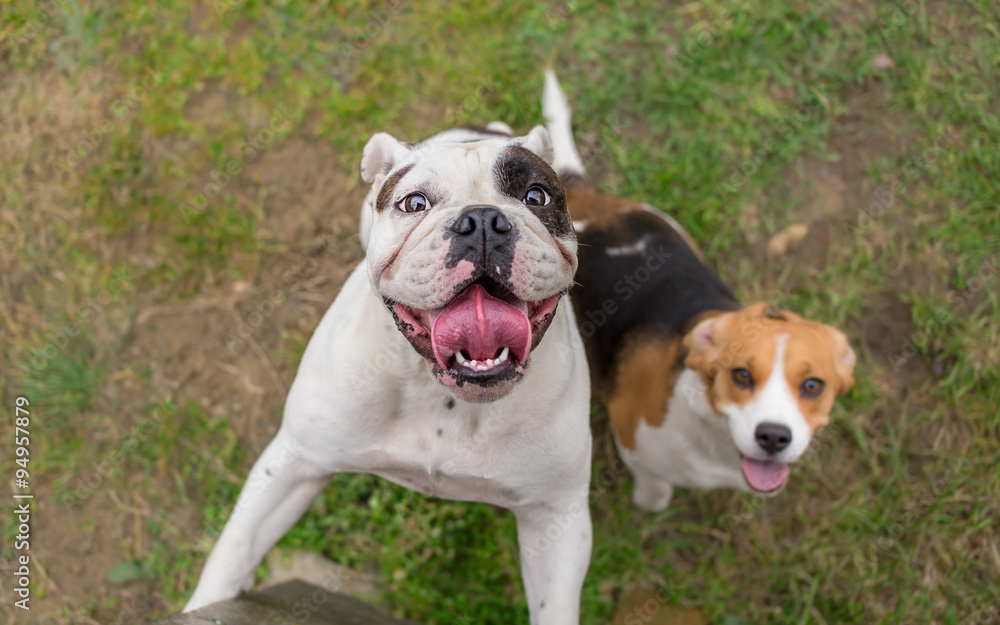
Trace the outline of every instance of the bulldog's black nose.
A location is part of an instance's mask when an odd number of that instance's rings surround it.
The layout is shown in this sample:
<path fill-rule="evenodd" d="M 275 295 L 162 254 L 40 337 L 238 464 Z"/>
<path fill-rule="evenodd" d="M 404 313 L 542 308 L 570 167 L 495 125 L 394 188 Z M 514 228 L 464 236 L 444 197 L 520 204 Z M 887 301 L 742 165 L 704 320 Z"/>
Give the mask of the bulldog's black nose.
<path fill-rule="evenodd" d="M 755 437 L 758 444 L 763 450 L 770 454 L 778 453 L 788 447 L 792 439 L 792 434 L 789 428 L 783 425 L 775 423 L 764 422 L 759 424 L 755 430 Z"/>
<path fill-rule="evenodd" d="M 474 205 L 466 208 L 452 226 L 452 230 L 457 234 L 463 237 L 483 237 L 487 243 L 492 239 L 505 238 L 512 231 L 512 225 L 496 206 L 488 205 Z"/>
<path fill-rule="evenodd" d="M 453 234 L 448 256 L 448 266 L 453 266 L 458 260 L 468 260 L 479 270 L 493 278 L 502 281 L 508 279 L 518 236 L 517 230 L 498 207 L 491 205 L 473 205 L 465 208 L 450 227 Z"/>

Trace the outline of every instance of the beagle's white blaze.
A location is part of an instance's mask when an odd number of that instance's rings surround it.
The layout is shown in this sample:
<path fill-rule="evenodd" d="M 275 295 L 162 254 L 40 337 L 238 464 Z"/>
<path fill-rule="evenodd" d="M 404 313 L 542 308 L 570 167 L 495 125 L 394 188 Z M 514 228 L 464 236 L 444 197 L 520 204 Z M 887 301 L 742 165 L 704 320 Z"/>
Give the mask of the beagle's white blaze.
<path fill-rule="evenodd" d="M 774 460 L 787 463 L 795 462 L 806 449 L 811 439 L 811 430 L 801 411 L 786 377 L 785 365 L 789 334 L 781 334 L 776 337 L 777 347 L 770 375 L 751 400 L 742 405 L 730 404 L 720 407 L 721 412 L 725 415 L 735 444 L 743 456 L 758 460 Z M 770 457 L 759 446 L 755 438 L 756 427 L 765 422 L 787 426 L 793 435 L 789 447 Z"/>

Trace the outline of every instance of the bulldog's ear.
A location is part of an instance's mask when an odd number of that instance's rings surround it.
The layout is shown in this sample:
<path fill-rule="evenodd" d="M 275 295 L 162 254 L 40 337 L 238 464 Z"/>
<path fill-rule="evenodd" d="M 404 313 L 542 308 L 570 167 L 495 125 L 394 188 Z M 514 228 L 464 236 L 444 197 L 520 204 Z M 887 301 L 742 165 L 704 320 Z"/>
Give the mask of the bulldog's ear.
<path fill-rule="evenodd" d="M 846 335 L 840 331 L 831 327 L 827 326 L 828 330 L 832 336 L 834 345 L 833 352 L 833 356 L 835 369 L 838 380 L 838 384 L 837 395 L 844 394 L 853 387 L 855 381 L 853 376 L 853 372 L 856 364 L 856 354 L 849 344 Z"/>
<path fill-rule="evenodd" d="M 389 171 L 398 163 L 405 159 L 411 151 L 410 147 L 386 133 L 377 133 L 369 141 L 364 149 L 361 164 L 361 173 L 363 181 L 380 186 Z"/>
<path fill-rule="evenodd" d="M 554 153 L 552 143 L 548 132 L 543 125 L 536 125 L 526 136 L 515 138 L 512 142 L 532 152 L 551 165 L 554 158 Z"/>

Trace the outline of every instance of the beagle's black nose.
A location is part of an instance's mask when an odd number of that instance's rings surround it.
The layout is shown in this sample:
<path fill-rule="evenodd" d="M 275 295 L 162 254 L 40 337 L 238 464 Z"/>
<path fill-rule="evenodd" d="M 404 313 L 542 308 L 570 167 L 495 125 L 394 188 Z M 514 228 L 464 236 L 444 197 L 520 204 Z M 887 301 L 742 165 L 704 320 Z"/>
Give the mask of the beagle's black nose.
<path fill-rule="evenodd" d="M 788 447 L 792 439 L 792 434 L 789 428 L 783 425 L 775 423 L 764 422 L 759 424 L 755 430 L 755 438 L 758 444 L 763 450 L 769 454 L 776 454 Z"/>

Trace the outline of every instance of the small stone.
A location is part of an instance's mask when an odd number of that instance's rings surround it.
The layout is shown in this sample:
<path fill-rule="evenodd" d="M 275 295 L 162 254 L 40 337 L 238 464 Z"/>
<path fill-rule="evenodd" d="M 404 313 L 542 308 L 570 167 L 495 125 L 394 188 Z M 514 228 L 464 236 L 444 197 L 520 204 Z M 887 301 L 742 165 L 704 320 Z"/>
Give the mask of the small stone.
<path fill-rule="evenodd" d="M 879 70 L 884 69 L 891 69 L 896 67 L 895 62 L 886 53 L 879 53 L 874 56 L 872 60 L 872 67 Z"/>
<path fill-rule="evenodd" d="M 768 255 L 772 257 L 780 257 L 786 254 L 805 238 L 808 233 L 808 226 L 804 224 L 791 224 L 782 231 L 776 234 L 769 239 L 767 246 Z"/>
<path fill-rule="evenodd" d="M 809 230 L 808 226 L 804 224 L 793 224 L 784 229 L 790 243 L 797 243 L 804 239 Z"/>
<path fill-rule="evenodd" d="M 770 238 L 767 244 L 767 251 L 769 256 L 774 257 L 779 257 L 785 255 L 788 250 L 788 235 L 784 232 L 780 232 Z"/>

